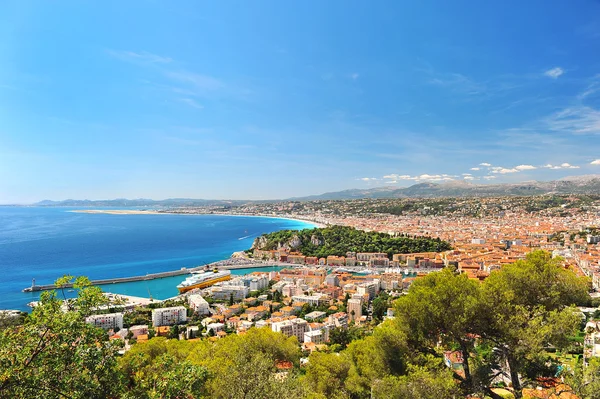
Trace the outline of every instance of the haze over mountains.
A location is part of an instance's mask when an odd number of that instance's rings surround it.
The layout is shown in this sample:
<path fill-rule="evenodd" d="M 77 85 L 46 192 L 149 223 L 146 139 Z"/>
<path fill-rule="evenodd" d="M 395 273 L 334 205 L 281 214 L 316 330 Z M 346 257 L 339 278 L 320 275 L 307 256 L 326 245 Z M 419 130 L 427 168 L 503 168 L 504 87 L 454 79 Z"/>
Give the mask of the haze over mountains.
<path fill-rule="evenodd" d="M 368 189 L 352 189 L 335 192 L 329 192 L 318 195 L 290 198 L 285 200 L 303 201 L 320 200 L 334 200 L 372 198 L 421 198 L 444 197 L 479 197 L 502 196 L 522 196 L 552 194 L 600 194 L 600 175 L 586 175 L 580 176 L 568 177 L 552 181 L 532 181 L 516 183 L 496 184 L 476 184 L 464 181 L 452 181 L 443 183 L 423 182 L 405 188 L 391 187 L 379 187 Z M 258 201 L 240 200 L 212 200 L 200 199 L 172 198 L 163 200 L 141 199 L 87 200 L 77 200 L 71 199 L 59 201 L 46 200 L 33 204 L 37 206 L 96 206 L 119 207 L 152 206 L 233 206 L 251 202 L 271 202 L 279 200 L 262 200 Z"/>

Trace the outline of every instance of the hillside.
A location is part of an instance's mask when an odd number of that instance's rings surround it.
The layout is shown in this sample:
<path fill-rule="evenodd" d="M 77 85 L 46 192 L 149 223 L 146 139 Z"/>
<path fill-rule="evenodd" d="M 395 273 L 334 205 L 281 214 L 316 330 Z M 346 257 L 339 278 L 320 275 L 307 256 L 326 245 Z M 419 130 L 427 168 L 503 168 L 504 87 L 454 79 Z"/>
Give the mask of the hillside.
<path fill-rule="evenodd" d="M 347 252 L 385 252 L 390 256 L 396 253 L 437 252 L 451 249 L 450 244 L 437 238 L 421 237 L 395 237 L 385 233 L 367 232 L 344 226 L 334 226 L 325 228 L 305 229 L 300 231 L 286 230 L 265 234 L 257 238 L 253 244 L 253 249 L 270 250 L 283 248 L 298 251 L 307 256 L 326 257 L 332 255 L 345 256 Z"/>

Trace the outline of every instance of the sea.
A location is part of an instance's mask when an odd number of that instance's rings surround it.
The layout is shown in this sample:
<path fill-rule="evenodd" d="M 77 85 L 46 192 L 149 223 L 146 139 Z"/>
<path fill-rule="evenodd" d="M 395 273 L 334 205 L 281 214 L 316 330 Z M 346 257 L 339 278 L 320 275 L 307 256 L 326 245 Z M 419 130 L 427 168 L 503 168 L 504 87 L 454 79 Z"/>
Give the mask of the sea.
<path fill-rule="evenodd" d="M 134 276 L 198 266 L 228 258 L 234 252 L 250 248 L 254 239 L 262 234 L 285 229 L 297 230 L 316 227 L 308 222 L 281 218 L 215 215 L 141 214 L 97 214 L 71 212 L 83 208 L 0 206 L 0 309 L 30 310 L 26 304 L 39 298 L 40 292 L 22 293 L 23 288 L 30 287 L 34 278 L 36 284 L 50 284 L 63 275 L 84 276 L 94 279 Z M 185 275 L 146 281 L 110 284 L 101 287 L 107 292 L 159 299 L 166 299 L 179 294 L 175 286 L 185 279 Z M 270 268 L 232 270 L 232 274 L 244 275 L 259 270 L 275 270 Z"/>

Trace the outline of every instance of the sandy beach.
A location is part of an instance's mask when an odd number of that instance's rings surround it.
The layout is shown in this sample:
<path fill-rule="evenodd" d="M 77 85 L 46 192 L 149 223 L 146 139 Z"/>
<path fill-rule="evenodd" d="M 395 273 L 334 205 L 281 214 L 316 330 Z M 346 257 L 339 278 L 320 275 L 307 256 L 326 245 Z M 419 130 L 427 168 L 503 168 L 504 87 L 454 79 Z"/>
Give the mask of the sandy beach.
<path fill-rule="evenodd" d="M 307 223 L 313 224 L 316 228 L 325 228 L 326 225 L 306 219 L 300 219 L 286 216 L 270 215 L 256 215 L 238 214 L 216 213 L 204 213 L 182 212 L 170 212 L 162 211 L 164 212 L 144 210 L 95 210 L 91 209 L 89 210 L 83 209 L 85 210 L 71 210 L 67 212 L 77 213 L 98 214 L 127 215 L 142 215 L 146 214 L 159 215 L 209 215 L 218 216 L 241 217 L 258 217 L 265 218 L 284 219 Z"/>

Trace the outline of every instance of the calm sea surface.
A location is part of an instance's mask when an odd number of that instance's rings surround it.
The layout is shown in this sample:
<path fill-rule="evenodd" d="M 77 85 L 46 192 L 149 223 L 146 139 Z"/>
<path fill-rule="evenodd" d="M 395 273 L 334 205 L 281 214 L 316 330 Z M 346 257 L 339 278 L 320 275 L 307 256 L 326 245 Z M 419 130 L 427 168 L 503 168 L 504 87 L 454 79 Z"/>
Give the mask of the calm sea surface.
<path fill-rule="evenodd" d="M 38 298 L 40 293 L 21 293 L 22 289 L 31 285 L 32 278 L 36 278 L 36 284 L 48 284 L 64 274 L 87 276 L 94 279 L 131 276 L 197 266 L 229 257 L 233 252 L 249 248 L 256 237 L 264 233 L 285 229 L 300 229 L 314 227 L 309 223 L 285 219 L 254 217 L 199 215 L 121 215 L 75 213 L 69 211 L 76 208 L 0 207 L 0 309 L 16 309 L 27 310 L 26 304 Z M 176 285 L 187 276 L 178 276 L 149 281 L 115 284 L 101 287 L 106 291 L 124 294 L 164 299 L 177 294 Z M 232 270 L 232 274 L 247 274 L 255 269 Z"/>

